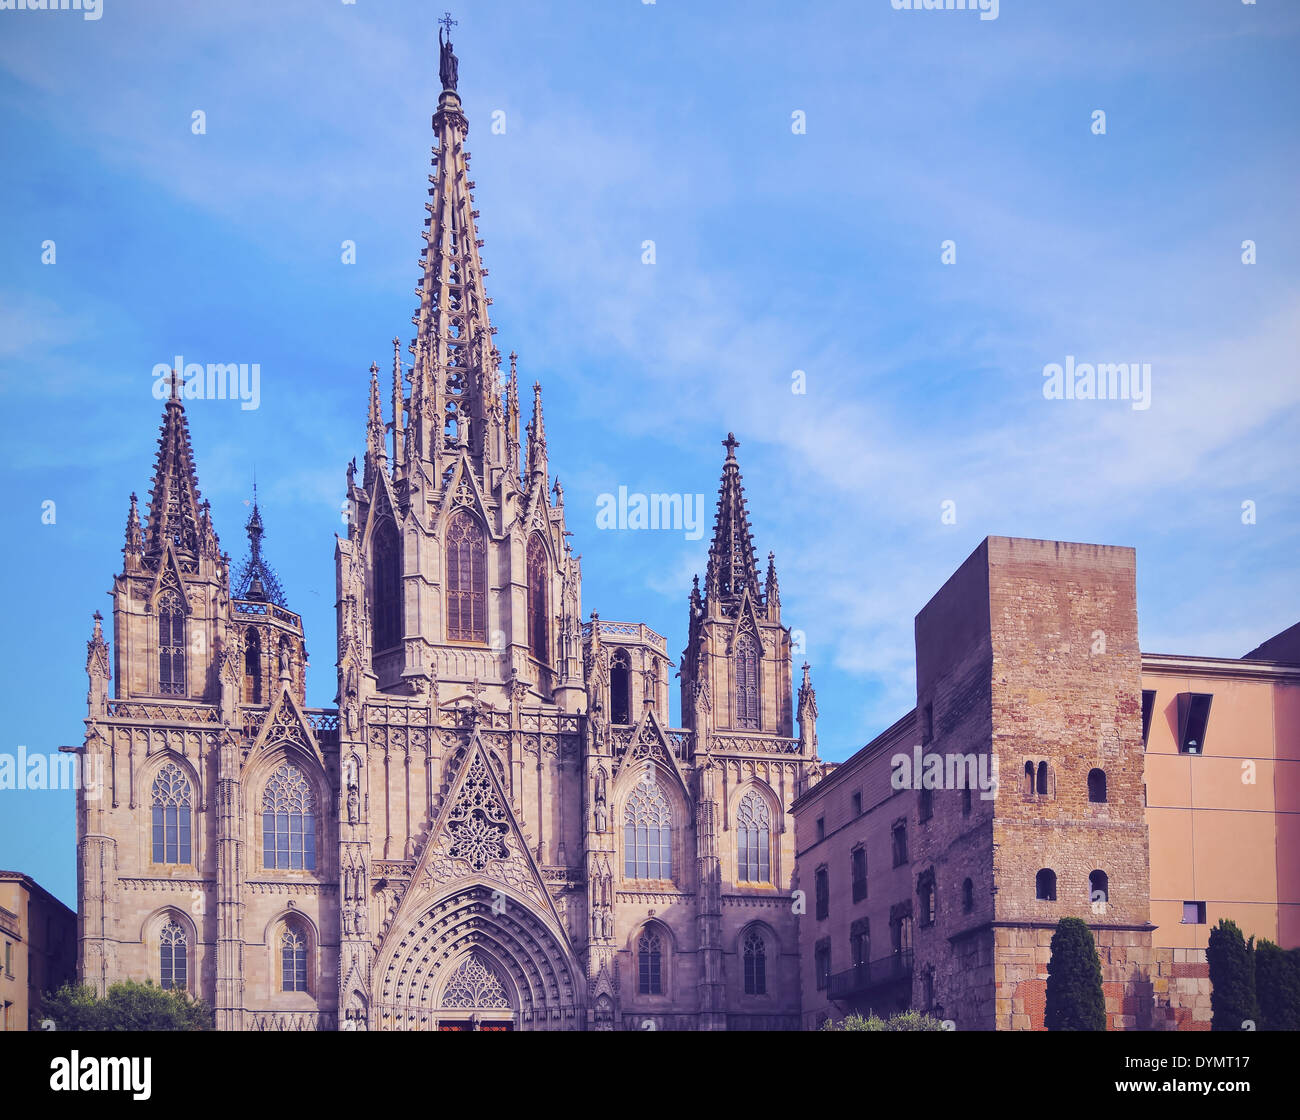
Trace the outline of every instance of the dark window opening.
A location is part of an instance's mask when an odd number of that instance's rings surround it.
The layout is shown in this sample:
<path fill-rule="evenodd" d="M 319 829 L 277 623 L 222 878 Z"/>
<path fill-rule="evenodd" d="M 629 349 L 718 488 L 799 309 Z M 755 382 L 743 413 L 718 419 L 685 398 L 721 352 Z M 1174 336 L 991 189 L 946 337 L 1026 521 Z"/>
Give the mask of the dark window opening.
<path fill-rule="evenodd" d="M 1152 720 L 1156 695 L 1156 690 L 1142 690 L 1142 738 L 1144 749 L 1147 747 L 1149 732 Z"/>
<path fill-rule="evenodd" d="M 828 918 L 829 908 L 829 876 L 827 867 L 820 867 L 815 874 L 816 919 L 821 920 Z"/>
<path fill-rule="evenodd" d="M 1107 780 L 1105 771 L 1099 768 L 1094 768 L 1089 771 L 1087 782 L 1088 786 L 1088 800 L 1093 803 L 1105 803 L 1107 799 Z"/>
<path fill-rule="evenodd" d="M 1203 754 L 1212 698 L 1212 694 L 1180 693 L 1178 697 L 1179 739 L 1179 753 Z"/>
<path fill-rule="evenodd" d="M 626 724 L 630 722 L 630 692 L 631 670 L 630 659 L 625 650 L 619 650 L 614 653 L 611 662 L 610 680 L 611 698 L 611 721 L 616 724 Z"/>
<path fill-rule="evenodd" d="M 1039 900 L 1056 901 L 1057 877 L 1053 870 L 1044 868 L 1038 871 L 1036 877 L 1036 898 Z"/>
<path fill-rule="evenodd" d="M 854 903 L 867 897 L 867 855 L 864 846 L 853 849 L 851 856 L 852 878 L 852 896 Z"/>

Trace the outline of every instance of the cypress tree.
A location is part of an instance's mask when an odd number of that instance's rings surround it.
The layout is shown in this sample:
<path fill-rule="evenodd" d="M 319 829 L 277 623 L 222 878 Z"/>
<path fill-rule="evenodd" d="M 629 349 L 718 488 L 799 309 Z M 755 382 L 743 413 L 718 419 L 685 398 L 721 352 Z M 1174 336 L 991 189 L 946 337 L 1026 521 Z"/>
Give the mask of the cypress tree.
<path fill-rule="evenodd" d="M 1076 918 L 1061 918 L 1051 940 L 1051 959 L 1048 966 L 1045 1024 L 1050 1031 L 1104 1031 L 1106 1027 L 1106 1014 L 1100 962 L 1091 931 L 1083 920 Z"/>
<path fill-rule="evenodd" d="M 1260 1016 L 1259 1029 L 1273 1031 L 1300 1031 L 1300 950 L 1284 950 L 1269 940 L 1261 940 L 1255 948 L 1255 979 Z"/>
<path fill-rule="evenodd" d="M 1237 924 L 1222 918 L 1210 934 L 1207 953 L 1212 989 L 1211 993 L 1212 1031 L 1242 1031 L 1246 1022 L 1258 1023 L 1260 1016 L 1256 994 L 1253 937 L 1248 944 Z"/>

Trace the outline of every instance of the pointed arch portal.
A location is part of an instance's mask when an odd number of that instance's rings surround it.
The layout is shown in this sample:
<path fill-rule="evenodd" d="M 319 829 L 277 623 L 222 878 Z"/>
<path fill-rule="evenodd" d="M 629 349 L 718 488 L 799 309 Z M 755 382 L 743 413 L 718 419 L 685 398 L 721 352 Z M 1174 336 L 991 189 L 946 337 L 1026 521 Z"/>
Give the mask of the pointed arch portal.
<path fill-rule="evenodd" d="M 495 885 L 480 884 L 456 888 L 386 939 L 391 948 L 382 954 L 376 974 L 373 1030 L 574 1030 L 586 1025 L 580 993 L 586 990 L 582 971 L 544 917 Z"/>

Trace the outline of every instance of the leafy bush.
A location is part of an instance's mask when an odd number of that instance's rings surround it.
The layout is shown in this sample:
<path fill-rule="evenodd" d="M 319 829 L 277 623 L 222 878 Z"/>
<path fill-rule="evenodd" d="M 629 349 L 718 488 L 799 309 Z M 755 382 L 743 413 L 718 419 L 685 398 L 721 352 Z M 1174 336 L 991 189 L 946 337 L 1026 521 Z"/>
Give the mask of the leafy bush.
<path fill-rule="evenodd" d="M 110 985 L 106 997 L 100 998 L 90 985 L 66 984 L 55 993 L 46 995 L 42 1002 L 41 1019 L 53 1020 L 57 1031 L 196 1031 L 213 1029 L 213 1014 L 206 1001 L 195 999 L 182 990 L 162 990 L 149 981 L 143 984 L 127 980 Z"/>
<path fill-rule="evenodd" d="M 940 1020 L 918 1011 L 909 1010 L 892 1015 L 887 1021 L 873 1014 L 865 1017 L 859 1014 L 850 1014 L 838 1022 L 828 1021 L 822 1025 L 821 1030 L 838 1031 L 943 1031 L 947 1029 Z"/>

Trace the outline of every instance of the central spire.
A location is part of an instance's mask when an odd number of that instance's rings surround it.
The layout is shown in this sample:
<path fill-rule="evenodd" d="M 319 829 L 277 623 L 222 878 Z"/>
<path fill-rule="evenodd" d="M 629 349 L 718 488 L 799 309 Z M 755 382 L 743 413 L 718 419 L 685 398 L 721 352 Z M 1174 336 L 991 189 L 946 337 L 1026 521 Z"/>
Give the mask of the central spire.
<path fill-rule="evenodd" d="M 732 606 L 747 589 L 756 606 L 762 603 L 758 579 L 758 571 L 747 511 L 743 485 L 735 452 L 739 443 L 731 432 L 723 442 L 727 451 L 721 479 L 714 539 L 710 548 L 705 587 L 706 599 L 718 601 L 724 608 Z"/>
<path fill-rule="evenodd" d="M 483 283 L 485 275 L 476 228 L 466 139 L 469 128 L 457 90 L 458 63 L 450 40 L 439 30 L 440 76 L 443 87 L 432 123 L 436 135 L 426 225 L 419 307 L 412 319 L 417 331 L 413 344 L 412 398 L 409 422 L 414 455 L 431 464 L 439 476 L 446 473 L 464 448 L 482 471 L 495 463 L 501 452 L 500 356 L 492 342 L 495 331 L 488 318 L 489 302 Z M 448 31 L 456 23 L 447 16 L 442 20 Z"/>

